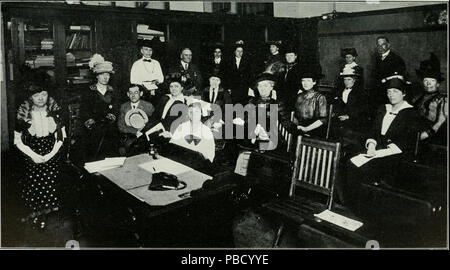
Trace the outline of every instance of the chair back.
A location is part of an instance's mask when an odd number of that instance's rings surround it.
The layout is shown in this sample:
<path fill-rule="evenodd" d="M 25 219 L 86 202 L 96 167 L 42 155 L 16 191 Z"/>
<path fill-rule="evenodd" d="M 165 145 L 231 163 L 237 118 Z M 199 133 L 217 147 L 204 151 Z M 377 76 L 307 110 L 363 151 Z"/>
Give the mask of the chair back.
<path fill-rule="evenodd" d="M 333 116 L 333 104 L 330 104 L 329 106 L 328 117 L 327 126 L 326 135 L 325 139 L 328 140 L 330 138 L 331 128 Z"/>
<path fill-rule="evenodd" d="M 278 130 L 279 138 L 286 148 L 286 152 L 288 152 L 292 151 L 293 146 L 294 142 L 293 144 L 294 135 L 282 122 L 278 121 L 277 127 L 278 125 Z M 290 123 L 292 123 L 294 118 L 294 111 L 292 111 L 290 115 Z"/>
<path fill-rule="evenodd" d="M 320 193 L 328 196 L 327 209 L 331 209 L 333 201 L 334 185 L 338 173 L 340 156 L 341 144 L 338 142 L 331 142 L 299 136 L 298 136 L 297 140 L 294 165 L 289 194 L 289 196 L 294 196 L 297 188 L 305 189 L 314 192 Z"/>

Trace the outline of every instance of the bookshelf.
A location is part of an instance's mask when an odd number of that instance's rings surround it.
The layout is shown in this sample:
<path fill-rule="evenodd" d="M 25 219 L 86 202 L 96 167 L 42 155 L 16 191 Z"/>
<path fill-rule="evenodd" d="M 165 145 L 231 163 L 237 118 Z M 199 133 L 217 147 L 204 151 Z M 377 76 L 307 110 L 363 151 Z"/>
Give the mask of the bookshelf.
<path fill-rule="evenodd" d="M 93 46 L 95 23 L 91 21 L 72 21 L 65 25 L 65 46 L 66 56 L 67 78 L 67 83 L 70 85 L 78 85 L 89 84 L 92 79 L 88 64 L 93 52 Z"/>
<path fill-rule="evenodd" d="M 34 20 L 28 19 L 23 22 L 24 43 L 25 61 L 25 65 L 32 69 L 44 68 L 47 69 L 47 73 L 54 76 L 54 70 L 55 66 L 54 57 L 54 45 L 53 26 L 51 22 L 43 20 Z"/>

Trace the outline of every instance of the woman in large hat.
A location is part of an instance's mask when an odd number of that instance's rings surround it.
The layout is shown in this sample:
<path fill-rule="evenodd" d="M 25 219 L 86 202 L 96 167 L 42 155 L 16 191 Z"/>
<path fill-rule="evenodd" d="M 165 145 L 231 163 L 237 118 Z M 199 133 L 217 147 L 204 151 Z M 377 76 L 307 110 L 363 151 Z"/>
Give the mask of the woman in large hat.
<path fill-rule="evenodd" d="M 280 51 L 282 45 L 282 41 L 270 41 L 268 42 L 270 54 L 266 60 L 264 62 L 265 67 L 264 68 L 264 72 L 270 73 L 276 75 L 276 76 L 282 71 L 284 66 L 283 58 Z"/>
<path fill-rule="evenodd" d="M 84 94 L 82 103 L 80 109 L 80 114 L 85 127 L 86 134 L 85 139 L 85 159 L 88 160 L 100 159 L 110 155 L 116 155 L 118 150 L 117 145 L 118 136 L 117 119 L 119 112 L 119 99 L 118 94 L 109 83 L 111 74 L 114 74 L 112 63 L 107 61 L 99 54 L 95 54 L 90 60 L 89 65 L 93 73 L 96 77 L 96 83 L 90 86 L 88 91 Z"/>
<path fill-rule="evenodd" d="M 44 79 L 45 74 L 35 74 L 26 85 L 25 88 L 27 99 L 18 107 L 14 132 L 14 143 L 21 153 L 25 169 L 25 177 L 21 180 L 22 188 L 22 197 L 29 211 L 28 216 L 22 221 L 31 220 L 34 224 L 43 228 L 45 225 L 45 218 L 48 213 L 59 210 L 60 204 L 59 182 L 60 168 L 60 158 L 59 154 L 63 141 L 66 136 L 61 116 L 61 109 L 54 99 L 50 95 L 48 90 L 49 85 L 47 80 Z"/>
<path fill-rule="evenodd" d="M 446 129 L 446 124 L 448 116 L 448 98 L 438 90 L 441 82 L 444 80 L 440 71 L 440 65 L 439 60 L 435 54 L 431 53 L 430 59 L 421 62 L 419 70 L 416 70 L 418 76 L 423 83 L 423 88 L 424 92 L 414 100 L 415 107 L 419 110 L 419 114 L 424 118 L 428 125 L 428 128 L 422 132 L 421 137 L 422 140 L 431 140 L 435 143 L 446 145 L 447 132 Z"/>
<path fill-rule="evenodd" d="M 333 101 L 334 105 L 333 112 L 332 137 L 340 139 L 346 144 L 359 144 L 360 138 L 360 134 L 368 123 L 368 119 L 366 110 L 367 104 L 367 96 L 365 96 L 360 84 L 357 83 L 361 75 L 352 68 L 345 68 L 340 74 L 341 80 L 344 82 L 342 88 L 338 89 L 337 94 Z"/>
<path fill-rule="evenodd" d="M 323 75 L 319 72 L 319 68 L 313 68 L 304 71 L 300 74 L 302 89 L 304 91 L 299 91 L 296 101 L 295 106 L 296 118 L 298 122 L 297 128 L 301 133 L 316 137 L 324 137 L 326 132 L 326 128 L 328 112 L 326 97 L 315 90 L 318 81 Z"/>
<path fill-rule="evenodd" d="M 341 51 L 341 56 L 344 61 L 344 65 L 340 68 L 339 72 L 339 76 L 337 80 L 337 86 L 338 90 L 341 89 L 344 85 L 340 73 L 344 72 L 344 70 L 349 70 L 351 69 L 355 70 L 355 73 L 359 74 L 359 78 L 357 82 L 355 83 L 357 83 L 359 87 L 364 88 L 364 70 L 361 66 L 356 63 L 356 59 L 358 56 L 358 54 L 355 48 L 342 48 Z"/>

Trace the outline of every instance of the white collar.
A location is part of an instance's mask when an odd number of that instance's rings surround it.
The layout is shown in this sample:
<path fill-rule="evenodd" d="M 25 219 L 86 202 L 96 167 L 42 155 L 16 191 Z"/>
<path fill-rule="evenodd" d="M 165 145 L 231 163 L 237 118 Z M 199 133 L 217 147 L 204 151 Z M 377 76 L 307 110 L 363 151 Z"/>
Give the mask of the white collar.
<path fill-rule="evenodd" d="M 167 97 L 168 95 L 170 99 L 176 101 L 176 100 L 180 100 L 180 101 L 184 102 L 185 99 L 183 94 L 181 94 L 177 97 L 172 96 L 171 94 L 167 94 Z"/>
<path fill-rule="evenodd" d="M 140 102 L 140 99 L 138 102 L 134 103 L 130 101 L 132 107 L 133 105 L 136 106 L 136 108 L 137 108 Z"/>
<path fill-rule="evenodd" d="M 181 60 L 181 63 L 183 67 L 187 67 L 185 66 L 190 64 L 188 63 L 187 63 Z"/>
<path fill-rule="evenodd" d="M 278 55 L 279 53 L 279 51 L 278 51 L 275 53 L 271 55 Z"/>
<path fill-rule="evenodd" d="M 355 62 L 353 62 L 349 64 L 345 64 L 345 67 L 352 68 L 356 67 L 357 66 L 359 65 Z"/>
<path fill-rule="evenodd" d="M 393 112 L 392 109 L 393 108 L 392 104 L 385 104 L 386 109 L 386 113 L 388 113 L 392 112 L 396 114 L 400 112 L 402 110 L 407 108 L 411 108 L 414 107 L 407 102 L 408 101 L 403 101 L 403 102 L 400 107 L 396 112 Z"/>
<path fill-rule="evenodd" d="M 212 91 L 210 90 L 215 89 L 215 92 L 217 92 L 219 88 L 220 87 L 214 88 L 211 86 L 210 86 L 209 90 Z"/>
<path fill-rule="evenodd" d="M 97 83 L 96 86 L 97 91 L 103 95 L 105 95 L 105 92 L 106 94 L 108 88 L 106 84 L 104 87 L 100 87 L 98 86 L 102 84 Z"/>
<path fill-rule="evenodd" d="M 388 51 L 382 54 L 381 58 L 383 59 L 387 57 L 390 52 L 390 50 L 388 50 Z"/>

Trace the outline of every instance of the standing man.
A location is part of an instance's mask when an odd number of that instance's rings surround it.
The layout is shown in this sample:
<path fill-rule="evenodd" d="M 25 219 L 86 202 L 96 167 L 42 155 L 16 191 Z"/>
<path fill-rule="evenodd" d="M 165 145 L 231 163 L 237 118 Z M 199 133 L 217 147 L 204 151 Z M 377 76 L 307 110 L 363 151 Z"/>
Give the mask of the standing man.
<path fill-rule="evenodd" d="M 244 105 L 248 103 L 248 96 L 250 83 L 253 81 L 252 76 L 251 65 L 248 59 L 244 54 L 244 43 L 241 39 L 235 43 L 234 50 L 234 56 L 229 62 L 226 72 L 227 73 L 225 82 L 228 89 L 231 90 L 231 96 L 233 104 L 239 103 Z"/>
<path fill-rule="evenodd" d="M 266 60 L 264 62 L 265 67 L 264 68 L 264 72 L 274 74 L 272 75 L 278 76 L 279 73 L 283 71 L 284 66 L 283 59 L 282 55 L 280 53 L 280 49 L 282 42 L 280 41 L 272 41 L 267 44 L 269 44 L 269 48 L 270 54 Z"/>
<path fill-rule="evenodd" d="M 145 90 L 144 89 L 143 99 L 148 101 L 157 99 L 160 94 L 157 90 L 159 84 L 163 83 L 164 79 L 163 73 L 160 64 L 157 60 L 151 58 L 153 53 L 152 44 L 151 40 L 138 40 L 138 45 L 142 58 L 134 62 L 131 69 L 130 76 L 130 83 L 143 86 Z"/>
<path fill-rule="evenodd" d="M 286 109 L 290 111 L 294 109 L 295 102 L 297 94 L 301 92 L 301 85 L 300 70 L 299 65 L 297 61 L 297 48 L 292 44 L 288 44 L 285 48 L 284 57 L 285 55 L 286 64 L 283 71 L 279 74 L 278 78 L 277 89 L 279 93 L 280 97 L 280 101 L 286 105 Z"/>
<path fill-rule="evenodd" d="M 391 51 L 390 46 L 389 40 L 386 36 L 381 36 L 377 38 L 377 53 L 375 58 L 375 62 L 373 74 L 373 86 L 374 88 L 371 94 L 371 98 L 374 102 L 374 109 L 379 105 L 387 103 L 386 90 L 382 81 L 384 79 L 388 77 L 396 72 L 400 74 L 406 74 L 406 68 L 404 60 L 399 56 Z"/>
<path fill-rule="evenodd" d="M 173 74 L 177 73 L 181 74 L 181 81 L 184 86 L 184 95 L 187 96 L 196 95 L 200 95 L 202 88 L 203 80 L 199 69 L 196 65 L 191 63 L 192 61 L 192 51 L 188 48 L 182 48 L 180 56 L 180 62 L 169 70 L 169 74 Z"/>

